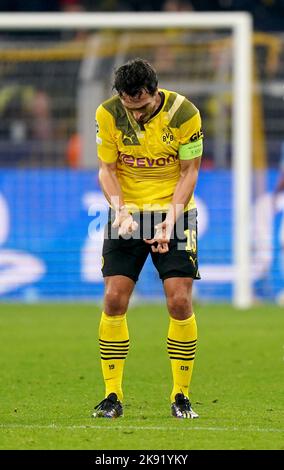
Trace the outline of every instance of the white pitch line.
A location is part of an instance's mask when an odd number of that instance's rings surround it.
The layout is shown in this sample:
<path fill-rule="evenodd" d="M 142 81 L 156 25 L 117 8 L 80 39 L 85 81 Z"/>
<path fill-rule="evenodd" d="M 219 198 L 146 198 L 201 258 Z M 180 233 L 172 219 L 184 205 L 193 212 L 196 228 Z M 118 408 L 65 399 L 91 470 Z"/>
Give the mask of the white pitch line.
<path fill-rule="evenodd" d="M 69 430 L 90 429 L 103 430 L 107 429 L 108 431 L 113 430 L 148 430 L 158 430 L 162 431 L 177 430 L 185 429 L 180 427 L 172 426 L 139 426 L 129 425 L 125 426 L 117 425 L 106 426 L 94 425 L 64 425 L 52 424 L 44 425 L 36 424 L 32 425 L 24 424 L 0 424 L 0 429 L 56 429 L 60 430 L 69 429 Z M 235 431 L 250 432 L 258 432 L 263 433 L 267 432 L 272 433 L 284 433 L 284 429 L 266 428 L 262 428 L 254 427 L 250 428 L 228 427 L 213 427 L 199 426 L 189 425 L 187 429 L 188 430 L 220 431 L 221 432 Z"/>

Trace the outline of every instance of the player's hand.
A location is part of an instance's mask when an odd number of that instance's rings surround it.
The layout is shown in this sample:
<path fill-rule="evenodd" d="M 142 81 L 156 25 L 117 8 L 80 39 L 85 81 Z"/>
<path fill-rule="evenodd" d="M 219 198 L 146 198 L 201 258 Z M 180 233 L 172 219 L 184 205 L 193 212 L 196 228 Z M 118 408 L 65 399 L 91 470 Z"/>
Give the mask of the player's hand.
<path fill-rule="evenodd" d="M 145 242 L 152 245 L 151 248 L 153 253 L 154 252 L 165 253 L 169 251 L 169 241 L 170 243 L 171 234 L 174 224 L 166 219 L 165 220 L 165 221 L 156 225 L 155 227 L 156 231 L 154 237 L 151 239 L 144 239 Z"/>
<path fill-rule="evenodd" d="M 125 207 L 123 207 L 116 211 L 116 216 L 114 221 L 112 225 L 113 228 L 118 228 L 118 235 L 120 236 L 124 236 L 132 233 L 137 230 L 138 226 L 138 223 L 134 221 L 132 216 Z"/>

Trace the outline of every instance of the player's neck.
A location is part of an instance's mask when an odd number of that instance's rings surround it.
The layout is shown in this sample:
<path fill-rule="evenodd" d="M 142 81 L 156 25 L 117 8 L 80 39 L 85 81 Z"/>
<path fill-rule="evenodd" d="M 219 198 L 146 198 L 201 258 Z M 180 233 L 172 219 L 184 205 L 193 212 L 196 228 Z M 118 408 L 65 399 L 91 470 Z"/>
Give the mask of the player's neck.
<path fill-rule="evenodd" d="M 157 95 L 157 100 L 155 108 L 150 118 L 151 119 L 156 115 L 157 115 L 163 106 L 165 98 L 165 96 L 163 92 L 159 92 Z"/>
<path fill-rule="evenodd" d="M 156 105 L 154 109 L 153 114 L 155 114 L 160 107 L 162 102 L 162 96 L 160 92 L 158 92 L 156 98 Z"/>

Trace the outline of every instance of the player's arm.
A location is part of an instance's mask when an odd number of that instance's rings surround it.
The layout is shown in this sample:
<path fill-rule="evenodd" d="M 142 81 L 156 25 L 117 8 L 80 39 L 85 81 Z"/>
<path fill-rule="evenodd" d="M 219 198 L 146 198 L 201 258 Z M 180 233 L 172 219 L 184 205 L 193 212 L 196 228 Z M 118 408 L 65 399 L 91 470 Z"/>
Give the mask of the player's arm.
<path fill-rule="evenodd" d="M 99 160 L 99 178 L 100 184 L 106 198 L 111 206 L 118 212 L 124 205 L 124 200 L 121 188 L 119 181 L 117 177 L 117 167 L 116 162 L 111 163 L 107 163 L 100 159 Z"/>
<path fill-rule="evenodd" d="M 121 187 L 117 175 L 117 163 L 118 151 L 114 136 L 115 128 L 113 118 L 102 105 L 98 107 L 96 114 L 97 132 L 96 140 L 97 142 L 97 149 L 99 160 L 99 179 L 101 187 L 108 201 L 115 211 L 116 215 L 113 226 L 118 228 L 118 234 L 122 236 L 137 229 L 137 225 L 125 206 Z"/>
<path fill-rule="evenodd" d="M 172 228 L 192 197 L 197 181 L 203 150 L 203 134 L 201 128 L 201 119 L 199 111 L 195 107 L 196 113 L 191 118 L 180 126 L 180 144 L 178 153 L 180 161 L 180 177 L 177 183 L 173 196 L 170 208 L 166 217 L 166 221 Z M 186 102 L 186 106 L 188 106 L 188 102 Z"/>
<path fill-rule="evenodd" d="M 154 252 L 165 253 L 169 250 L 168 246 L 173 228 L 178 218 L 184 211 L 184 209 L 192 197 L 196 184 L 201 161 L 201 157 L 197 157 L 193 159 L 180 161 L 181 170 L 180 168 L 180 177 L 177 183 L 173 196 L 170 208 L 164 221 L 155 227 L 156 231 L 154 238 L 151 240 L 144 240 L 148 243 L 152 244 L 152 251 Z M 158 243 L 157 247 L 153 246 L 154 241 Z"/>
<path fill-rule="evenodd" d="M 166 221 L 172 229 L 182 212 L 183 214 L 184 209 L 190 200 L 192 196 L 197 182 L 199 170 L 201 162 L 201 156 L 188 160 L 180 160 L 180 177 L 177 183 L 173 196 L 170 208 L 167 215 Z"/>
<path fill-rule="evenodd" d="M 176 186 L 174 192 L 170 207 L 165 221 L 157 225 L 154 239 L 147 242 L 149 243 L 158 242 L 158 248 L 152 247 L 152 251 L 156 251 L 163 253 L 168 252 L 168 245 L 173 228 L 177 220 L 192 197 L 196 184 L 198 176 L 203 148 L 203 135 L 201 129 L 201 119 L 198 111 L 195 107 L 196 113 L 190 119 L 182 124 L 180 128 L 180 145 L 179 149 L 180 169 L 180 176 Z M 189 106 L 187 101 L 186 106 Z"/>
<path fill-rule="evenodd" d="M 116 215 L 113 225 L 114 228 L 118 228 L 118 234 L 122 236 L 132 232 L 136 230 L 138 226 L 136 222 L 133 220 L 132 216 L 128 211 L 124 203 L 123 195 L 119 181 L 117 177 L 117 171 L 116 162 L 111 163 L 107 163 L 99 159 L 99 179 L 101 187 L 104 193 L 106 198 L 115 211 Z"/>

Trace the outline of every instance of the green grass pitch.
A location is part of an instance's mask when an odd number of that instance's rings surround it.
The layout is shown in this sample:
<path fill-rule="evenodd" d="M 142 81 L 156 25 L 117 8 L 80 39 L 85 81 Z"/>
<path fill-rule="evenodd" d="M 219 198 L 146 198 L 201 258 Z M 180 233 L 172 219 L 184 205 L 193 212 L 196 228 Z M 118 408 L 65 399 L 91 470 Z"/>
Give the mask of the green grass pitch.
<path fill-rule="evenodd" d="M 200 415 L 199 420 L 177 420 L 170 416 L 171 371 L 166 349 L 168 318 L 164 305 L 148 305 L 135 306 L 130 309 L 128 317 L 131 345 L 125 368 L 124 387 L 124 417 L 116 420 L 94 419 L 90 417 L 93 408 L 103 397 L 104 388 L 101 375 L 97 334 L 101 308 L 95 305 L 78 304 L 12 305 L 0 304 L 0 449 L 45 449 L 146 450 L 243 449 L 284 449 L 283 377 L 284 365 L 284 311 L 279 307 L 267 305 L 240 312 L 229 306 L 196 305 L 199 334 L 198 347 L 193 375 L 191 399 L 193 407 Z"/>

